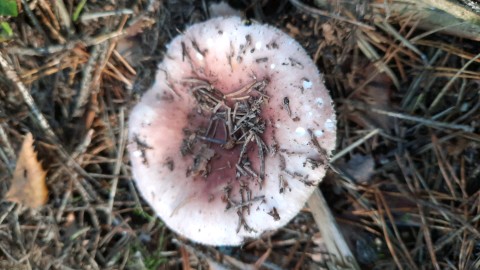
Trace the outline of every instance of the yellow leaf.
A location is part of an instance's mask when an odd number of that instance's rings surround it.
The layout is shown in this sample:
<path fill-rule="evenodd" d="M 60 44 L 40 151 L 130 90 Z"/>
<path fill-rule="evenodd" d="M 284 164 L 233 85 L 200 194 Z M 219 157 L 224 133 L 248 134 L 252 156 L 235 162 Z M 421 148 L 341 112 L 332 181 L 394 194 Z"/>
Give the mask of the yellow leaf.
<path fill-rule="evenodd" d="M 6 200 L 22 204 L 32 208 L 36 208 L 45 204 L 48 198 L 48 192 L 45 181 L 46 174 L 37 158 L 37 154 L 34 150 L 33 145 L 33 137 L 31 133 L 28 133 L 25 137 L 17 160 L 16 167 L 14 172 L 11 186 L 6 195 Z"/>

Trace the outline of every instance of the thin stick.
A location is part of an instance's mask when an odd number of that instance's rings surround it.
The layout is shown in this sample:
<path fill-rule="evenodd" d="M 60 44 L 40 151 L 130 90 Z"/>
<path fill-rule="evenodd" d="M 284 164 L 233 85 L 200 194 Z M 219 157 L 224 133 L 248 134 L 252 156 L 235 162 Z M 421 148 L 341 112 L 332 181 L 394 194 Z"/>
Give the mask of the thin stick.
<path fill-rule="evenodd" d="M 120 121 L 119 127 L 120 131 L 117 154 L 115 165 L 113 172 L 114 176 L 115 176 L 112 181 L 112 185 L 111 190 L 109 195 L 108 208 L 108 217 L 107 224 L 111 226 L 113 211 L 113 205 L 116 192 L 119 178 L 119 174 L 123 163 L 123 157 L 127 139 L 128 130 L 125 126 L 124 108 L 122 106 L 119 113 L 119 123 Z"/>
<path fill-rule="evenodd" d="M 10 160 L 15 160 L 17 159 L 15 153 L 15 152 L 13 149 L 3 126 L 3 124 L 0 124 L 0 140 L 2 143 L 2 148 L 5 152 Z M 10 167 L 8 163 L 5 164 L 9 167 Z"/>
<path fill-rule="evenodd" d="M 0 65 L 3 69 L 6 77 L 10 79 L 19 91 L 23 98 L 30 111 L 37 123 L 50 140 L 52 140 L 57 146 L 57 151 L 66 163 L 63 163 L 66 168 L 70 170 L 69 166 L 73 166 L 76 171 L 85 178 L 92 179 L 84 169 L 77 164 L 63 147 L 58 138 L 43 115 L 38 108 L 33 98 L 30 94 L 28 90 L 19 78 L 19 77 L 15 70 L 10 65 L 3 54 L 0 50 Z"/>
<path fill-rule="evenodd" d="M 378 224 L 382 229 L 383 235 L 385 239 L 386 244 L 398 268 L 398 269 L 402 270 L 404 269 L 402 265 L 391 240 L 390 239 L 390 232 L 386 225 L 385 218 L 383 215 L 379 215 L 380 222 L 378 222 Z M 378 207 L 378 211 L 384 211 L 381 208 L 380 198 L 378 197 L 378 193 L 376 193 L 375 199 L 376 199 Z"/>
<path fill-rule="evenodd" d="M 432 262 L 433 265 L 436 270 L 440 270 L 441 269 L 438 263 L 438 261 L 436 257 L 436 254 L 434 250 L 434 246 L 430 232 L 429 225 L 427 222 L 424 211 L 422 206 L 417 204 L 419 212 L 421 223 L 422 224 L 421 228 L 423 232 L 428 251 L 431 258 Z"/>
<path fill-rule="evenodd" d="M 437 128 L 447 128 L 457 130 L 462 130 L 466 132 L 473 132 L 474 128 L 470 126 L 466 125 L 446 123 L 433 120 L 416 116 L 406 114 L 402 113 L 389 111 L 369 106 L 361 102 L 349 100 L 344 100 L 343 102 L 347 103 L 352 106 L 357 108 L 363 110 L 371 111 L 378 114 L 386 115 L 392 117 L 415 122 L 418 122 L 430 127 Z"/>
<path fill-rule="evenodd" d="M 134 13 L 133 10 L 129 9 L 121 9 L 119 10 L 105 11 L 101 12 L 91 13 L 87 13 L 80 16 L 80 21 L 82 22 L 86 22 L 90 20 L 94 20 L 100 18 L 102 18 L 110 16 L 129 15 L 133 14 Z"/>
<path fill-rule="evenodd" d="M 405 258 L 408 263 L 410 264 L 408 269 L 418 269 L 418 268 L 413 259 L 410 253 L 410 251 L 406 246 L 404 242 L 396 225 L 396 223 L 387 203 L 381 191 L 377 189 L 376 196 L 378 199 L 378 204 L 377 204 L 380 208 L 380 204 L 382 204 L 385 212 L 389 220 L 394 234 L 397 240 L 398 244 L 403 252 Z M 379 216 L 383 219 L 383 214 Z M 383 223 L 386 224 L 388 223 Z"/>
<path fill-rule="evenodd" d="M 21 0 L 23 9 L 29 18 L 32 22 L 36 30 L 45 38 L 45 42 L 46 42 L 48 46 L 51 42 L 48 36 L 44 30 L 41 26 L 40 22 L 37 19 L 30 8 L 30 7 L 26 0 Z"/>
<path fill-rule="evenodd" d="M 245 202 L 238 203 L 234 203 L 233 207 L 232 207 L 226 210 L 242 208 L 243 207 L 248 206 L 253 203 L 259 201 L 261 201 L 266 197 L 262 195 L 262 196 L 255 197 L 249 200 L 243 201 Z"/>
<path fill-rule="evenodd" d="M 247 94 L 249 93 L 256 82 L 257 81 L 255 81 L 248 85 L 246 85 L 240 89 L 231 93 L 224 95 L 224 98 L 228 98 L 232 97 L 237 96 L 244 93 Z"/>
<path fill-rule="evenodd" d="M 64 1 L 56 0 L 55 2 L 56 10 L 58 13 L 61 20 L 62 25 L 67 29 L 70 34 L 73 32 L 72 29 L 71 25 L 72 25 L 71 19 L 68 12 L 67 8 L 65 6 Z"/>
<path fill-rule="evenodd" d="M 123 64 L 126 69 L 132 74 L 135 75 L 137 74 L 135 70 L 127 61 L 116 49 L 113 52 L 114 57 Z"/>
<path fill-rule="evenodd" d="M 346 154 L 363 143 L 370 138 L 380 132 L 380 129 L 374 129 L 358 140 L 348 146 L 333 156 L 330 160 L 331 164 L 332 163 Z"/>
<path fill-rule="evenodd" d="M 86 66 L 83 71 L 82 78 L 80 85 L 79 94 L 77 95 L 75 104 L 72 115 L 74 117 L 80 116 L 84 112 L 81 110 L 87 102 L 93 89 L 91 86 L 91 82 L 93 73 L 93 70 L 97 63 L 98 59 L 105 49 L 104 45 L 100 48 L 101 45 L 97 45 L 92 47 L 93 48 Z"/>
<path fill-rule="evenodd" d="M 330 13 L 324 11 L 304 4 L 297 0 L 290 0 L 290 3 L 300 10 L 309 14 L 317 16 L 328 17 L 341 21 L 345 22 L 370 30 L 375 31 L 375 28 L 366 24 L 337 15 Z"/>
<path fill-rule="evenodd" d="M 480 53 L 479 53 L 468 61 L 465 65 L 461 66 L 463 67 L 457 71 L 457 72 L 440 91 L 432 102 L 429 108 L 429 112 L 430 111 L 437 106 L 437 105 L 446 93 L 451 86 L 459 76 L 461 74 L 465 71 L 468 66 L 473 63 L 478 59 L 480 58 Z M 473 130 L 469 132 L 471 132 L 474 130 L 472 129 Z"/>

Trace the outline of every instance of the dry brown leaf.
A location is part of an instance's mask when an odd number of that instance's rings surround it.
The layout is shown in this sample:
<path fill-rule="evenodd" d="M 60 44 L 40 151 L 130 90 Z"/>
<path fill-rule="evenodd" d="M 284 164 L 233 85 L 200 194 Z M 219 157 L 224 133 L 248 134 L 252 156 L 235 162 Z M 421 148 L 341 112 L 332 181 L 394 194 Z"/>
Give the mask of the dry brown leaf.
<path fill-rule="evenodd" d="M 374 74 L 376 69 L 375 65 L 370 64 L 357 70 L 353 78 L 351 73 L 349 76 L 349 83 L 353 90 L 358 88 L 352 98 L 361 101 L 369 106 L 380 109 L 387 110 L 394 110 L 395 108 L 391 101 L 392 91 L 392 80 L 384 73 L 379 73 L 374 78 L 370 78 L 371 74 Z M 389 116 L 379 114 L 369 110 L 360 112 L 356 111 L 349 114 L 349 119 L 353 121 L 362 127 L 368 127 L 372 125 L 376 127 L 380 127 L 385 130 L 390 130 L 394 128 L 395 121 L 394 123 Z M 367 84 L 360 88 L 366 81 L 372 79 Z"/>
<path fill-rule="evenodd" d="M 6 200 L 19 203 L 32 208 L 36 208 L 45 204 L 48 198 L 48 192 L 45 181 L 46 174 L 37 158 L 37 155 L 33 147 L 33 137 L 31 133 L 28 133 L 25 137 L 17 160 L 16 167 L 14 172 L 11 186 L 6 195 Z"/>

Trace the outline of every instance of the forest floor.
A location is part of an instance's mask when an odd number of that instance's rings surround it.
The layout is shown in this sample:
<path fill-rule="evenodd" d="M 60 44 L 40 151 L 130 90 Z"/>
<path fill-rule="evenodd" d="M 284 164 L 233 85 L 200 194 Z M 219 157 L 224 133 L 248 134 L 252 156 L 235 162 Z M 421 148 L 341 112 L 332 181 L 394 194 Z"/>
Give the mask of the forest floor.
<path fill-rule="evenodd" d="M 153 82 L 156 66 L 164 56 L 166 44 L 187 26 L 209 18 L 208 1 L 178 0 L 152 1 L 73 1 L 21 0 L 17 17 L 0 16 L 0 64 L 3 71 L 0 75 L 0 198 L 5 198 L 16 178 L 15 167 L 24 135 L 33 133 L 35 150 L 46 174 L 47 199 L 38 209 L 26 206 L 33 197 L 14 198 L 18 203 L 2 200 L 0 204 L 0 269 L 342 269 L 328 253 L 312 215 L 315 210 L 306 206 L 286 227 L 239 247 L 205 247 L 190 242 L 174 234 L 159 220 L 137 192 L 131 175 L 125 137 L 129 111 Z M 229 2 L 252 20 L 273 25 L 285 31 L 303 45 L 323 74 L 337 111 L 337 149 L 326 177 L 320 186 L 337 223 L 361 269 L 480 269 L 480 134 L 480 42 L 435 29 L 424 29 L 413 16 L 395 16 L 376 5 L 360 1 L 320 9 L 308 1 L 238 1 Z"/>

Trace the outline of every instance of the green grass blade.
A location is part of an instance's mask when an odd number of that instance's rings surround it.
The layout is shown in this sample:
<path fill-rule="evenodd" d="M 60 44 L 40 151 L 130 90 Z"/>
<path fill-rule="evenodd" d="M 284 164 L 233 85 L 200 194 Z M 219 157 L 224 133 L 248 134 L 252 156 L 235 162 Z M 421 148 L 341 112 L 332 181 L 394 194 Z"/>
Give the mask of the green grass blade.
<path fill-rule="evenodd" d="M 18 14 L 18 9 L 16 0 L 0 0 L 0 16 L 11 16 L 16 17 Z"/>

